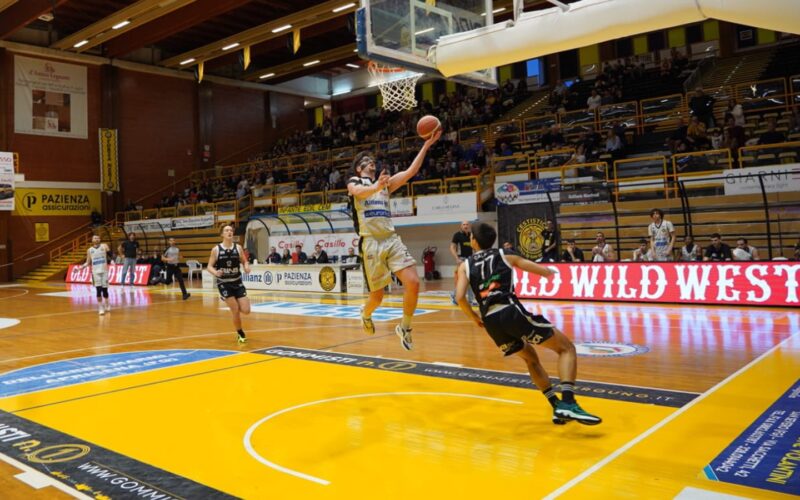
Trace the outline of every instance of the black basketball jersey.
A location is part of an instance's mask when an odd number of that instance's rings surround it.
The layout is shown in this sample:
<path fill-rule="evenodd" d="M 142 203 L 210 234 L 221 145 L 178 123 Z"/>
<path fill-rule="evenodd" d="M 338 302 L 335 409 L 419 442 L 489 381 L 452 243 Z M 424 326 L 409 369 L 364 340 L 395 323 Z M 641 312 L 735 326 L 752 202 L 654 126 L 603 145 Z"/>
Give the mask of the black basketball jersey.
<path fill-rule="evenodd" d="M 466 270 L 469 281 L 469 285 L 473 291 L 480 308 L 481 314 L 485 315 L 490 306 L 498 304 L 511 304 L 515 302 L 513 283 L 513 268 L 506 262 L 504 253 L 502 249 L 488 249 L 476 253 L 468 258 Z"/>
<path fill-rule="evenodd" d="M 240 268 L 241 262 L 240 255 L 238 251 L 238 245 L 234 244 L 233 248 L 227 249 L 220 244 L 218 246 L 218 254 L 216 264 L 217 269 L 223 272 L 222 276 L 218 277 L 218 281 L 227 283 L 241 280 L 241 273 Z"/>

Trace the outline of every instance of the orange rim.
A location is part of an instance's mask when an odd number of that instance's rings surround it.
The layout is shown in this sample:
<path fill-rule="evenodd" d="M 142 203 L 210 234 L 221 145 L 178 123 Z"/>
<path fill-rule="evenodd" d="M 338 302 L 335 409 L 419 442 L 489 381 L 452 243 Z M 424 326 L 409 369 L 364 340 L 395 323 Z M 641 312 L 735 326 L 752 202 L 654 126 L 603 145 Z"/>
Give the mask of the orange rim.
<path fill-rule="evenodd" d="M 399 73 L 405 71 L 404 69 L 400 67 L 386 66 L 382 66 L 377 63 L 373 61 L 369 61 L 368 65 L 368 69 L 371 71 L 381 73 Z"/>

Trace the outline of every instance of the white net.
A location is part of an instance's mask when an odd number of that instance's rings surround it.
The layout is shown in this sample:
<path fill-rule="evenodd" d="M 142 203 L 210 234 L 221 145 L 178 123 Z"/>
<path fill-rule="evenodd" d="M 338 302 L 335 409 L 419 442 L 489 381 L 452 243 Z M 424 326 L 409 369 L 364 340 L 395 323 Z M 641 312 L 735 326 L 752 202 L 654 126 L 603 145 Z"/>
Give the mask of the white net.
<path fill-rule="evenodd" d="M 410 109 L 417 106 L 417 101 L 415 97 L 415 87 L 418 80 L 422 75 L 421 73 L 408 72 L 401 68 L 384 65 L 371 60 L 367 68 L 380 89 L 383 100 L 383 107 L 389 111 L 400 111 Z"/>

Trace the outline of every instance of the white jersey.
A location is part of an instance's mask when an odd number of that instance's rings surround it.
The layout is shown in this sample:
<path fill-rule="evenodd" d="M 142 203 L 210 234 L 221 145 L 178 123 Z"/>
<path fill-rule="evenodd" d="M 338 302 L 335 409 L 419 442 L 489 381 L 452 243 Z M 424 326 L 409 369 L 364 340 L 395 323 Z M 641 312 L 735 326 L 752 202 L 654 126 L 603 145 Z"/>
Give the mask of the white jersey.
<path fill-rule="evenodd" d="M 667 250 L 671 240 L 671 236 L 674 232 L 674 227 L 672 223 L 663 219 L 662 222 L 658 225 L 651 223 L 648 228 L 649 235 L 653 241 L 654 245 L 653 245 L 656 256 L 667 256 Z"/>
<path fill-rule="evenodd" d="M 105 244 L 101 244 L 97 247 L 91 246 L 89 249 L 90 260 L 93 274 L 100 274 L 108 272 L 107 257 L 107 252 Z"/>
<path fill-rule="evenodd" d="M 592 261 L 595 262 L 605 262 L 610 260 L 610 255 L 612 251 L 611 244 L 605 243 L 601 249 L 601 252 L 598 254 L 594 254 Z"/>
<path fill-rule="evenodd" d="M 362 237 L 369 236 L 374 238 L 383 239 L 396 233 L 392 222 L 389 199 L 390 195 L 388 188 L 384 188 L 364 199 L 359 199 L 351 195 L 353 215 L 356 232 Z M 368 177 L 351 177 L 348 182 L 363 186 L 371 186 L 375 183 Z"/>

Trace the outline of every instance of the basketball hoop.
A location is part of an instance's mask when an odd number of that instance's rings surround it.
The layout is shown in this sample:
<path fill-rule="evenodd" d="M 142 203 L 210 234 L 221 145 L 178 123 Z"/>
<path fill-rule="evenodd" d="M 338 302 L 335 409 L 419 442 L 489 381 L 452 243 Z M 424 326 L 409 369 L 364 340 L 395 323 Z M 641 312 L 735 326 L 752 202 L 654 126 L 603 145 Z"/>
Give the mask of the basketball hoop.
<path fill-rule="evenodd" d="M 368 70 L 374 81 L 378 86 L 381 92 L 383 99 L 383 107 L 389 111 L 400 111 L 410 109 L 417 106 L 417 101 L 415 97 L 415 89 L 416 83 L 423 74 L 417 73 L 409 72 L 402 68 L 398 67 L 385 65 L 371 60 L 368 65 Z"/>

